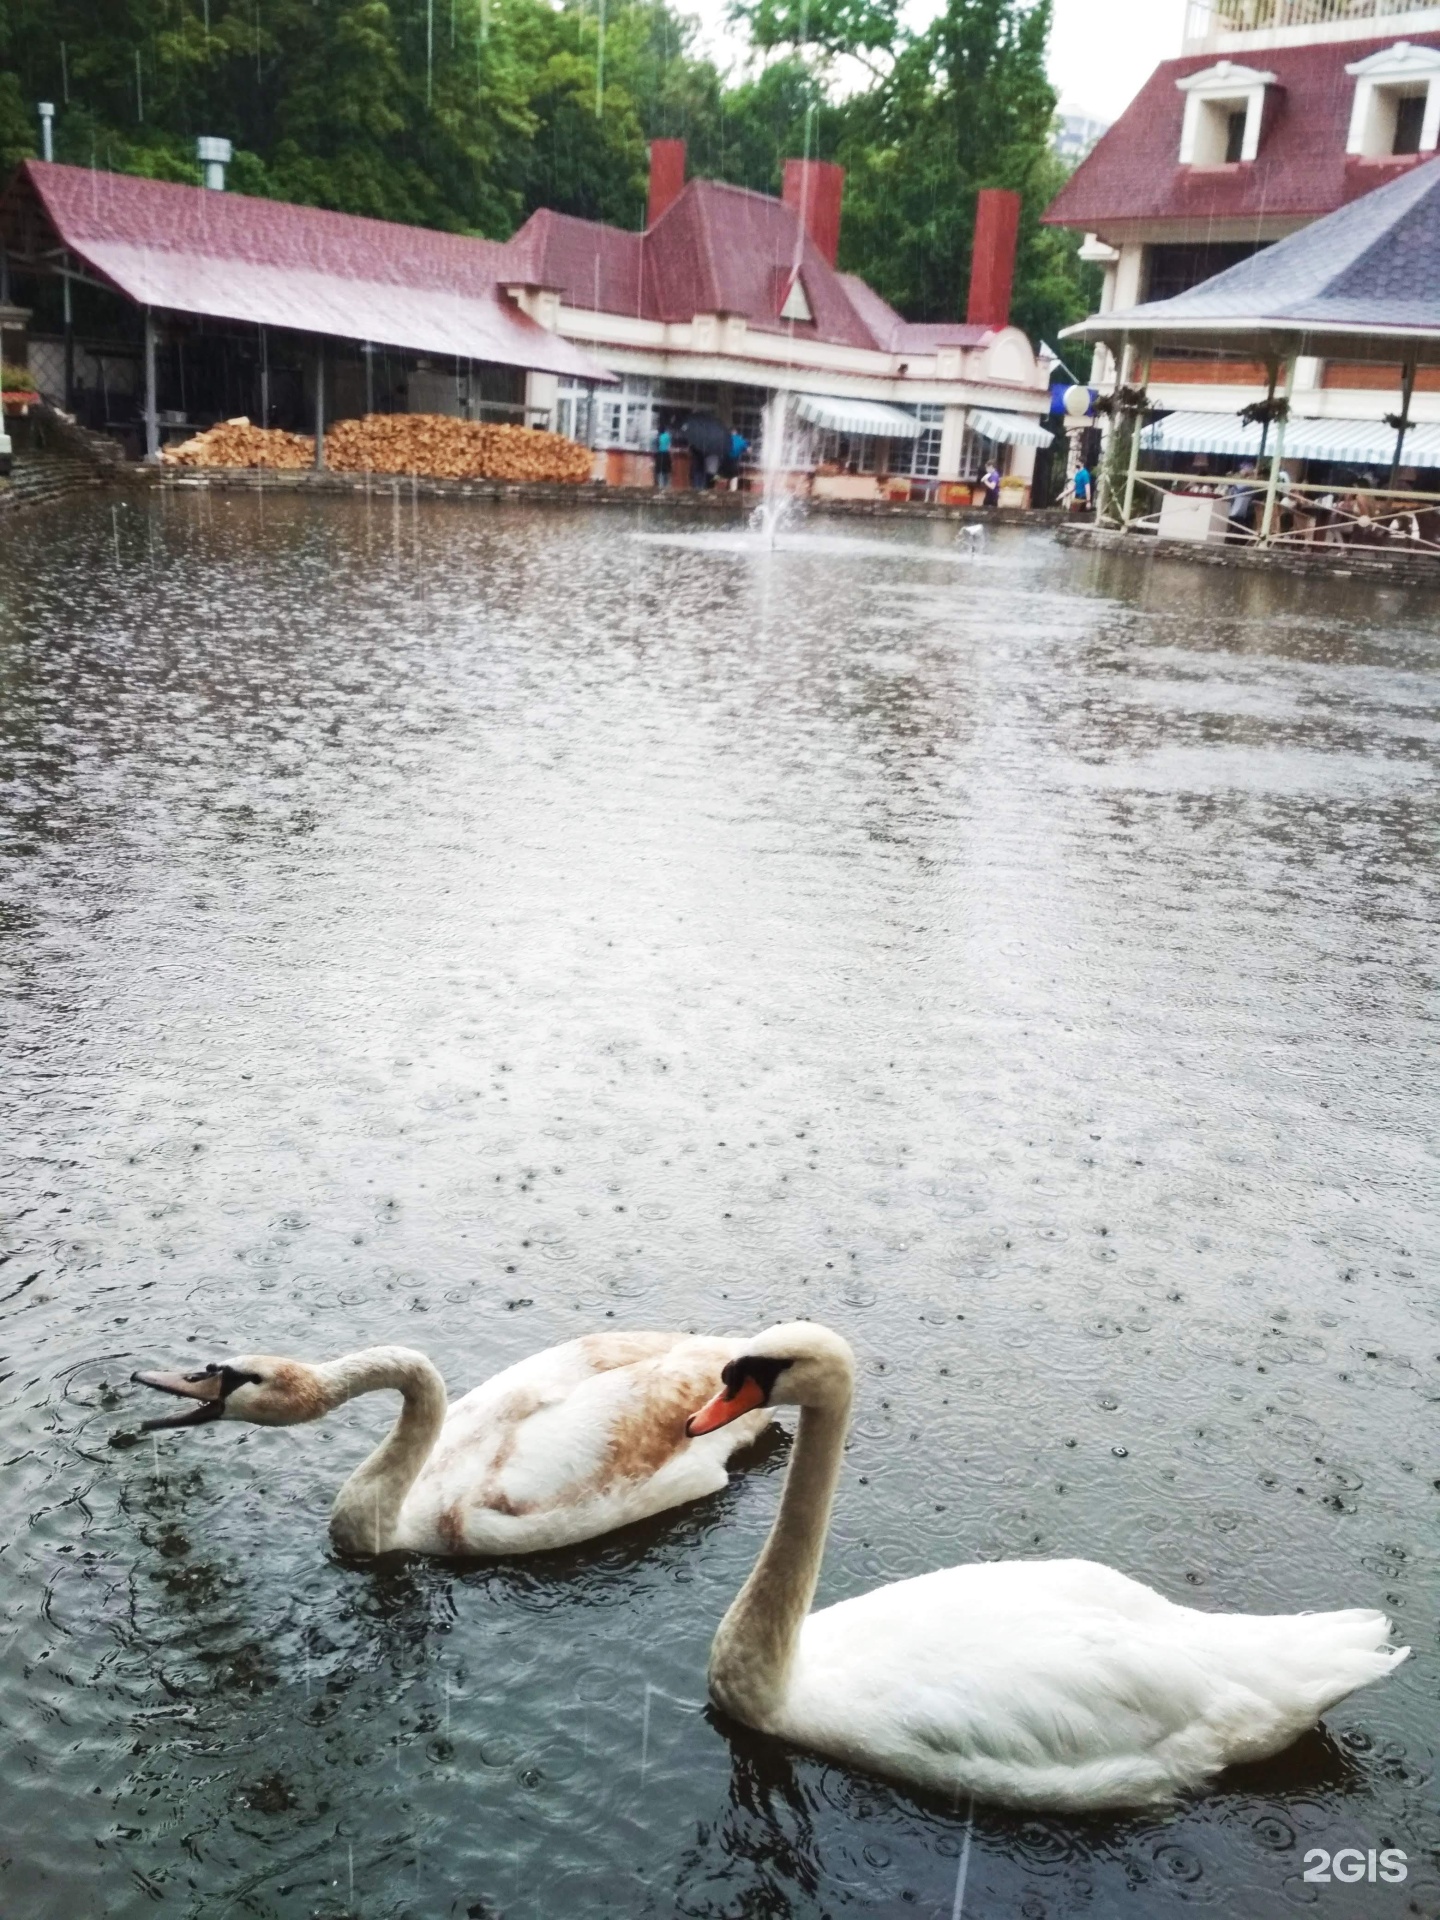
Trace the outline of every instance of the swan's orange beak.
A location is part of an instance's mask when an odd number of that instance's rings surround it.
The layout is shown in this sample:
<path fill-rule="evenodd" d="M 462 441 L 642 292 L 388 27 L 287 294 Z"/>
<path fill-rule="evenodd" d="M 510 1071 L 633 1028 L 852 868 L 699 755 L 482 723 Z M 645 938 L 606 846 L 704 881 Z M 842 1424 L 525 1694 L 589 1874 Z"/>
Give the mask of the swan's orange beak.
<path fill-rule="evenodd" d="M 766 1405 L 766 1391 L 754 1377 L 746 1376 L 734 1391 L 724 1388 L 686 1421 L 686 1436 L 695 1437 L 715 1431 L 748 1413 Z"/>

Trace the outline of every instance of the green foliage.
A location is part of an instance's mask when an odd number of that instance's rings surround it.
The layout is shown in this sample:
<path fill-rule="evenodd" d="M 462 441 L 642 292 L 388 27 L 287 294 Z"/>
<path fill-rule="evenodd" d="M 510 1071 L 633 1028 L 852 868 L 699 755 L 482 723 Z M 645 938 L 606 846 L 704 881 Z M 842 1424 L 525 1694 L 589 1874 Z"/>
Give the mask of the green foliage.
<path fill-rule="evenodd" d="M 234 142 L 231 189 L 502 238 L 539 205 L 635 227 L 643 220 L 648 139 L 685 137 L 693 171 L 773 193 L 790 155 L 839 159 L 849 171 L 842 260 L 914 319 L 963 315 L 977 190 L 985 185 L 1017 188 L 1024 202 L 1015 313 L 1018 324 L 1046 339 L 1095 303 L 1072 238 L 1039 227 L 1039 216 L 1065 176 L 1048 143 L 1056 100 L 1043 71 L 1052 0 L 951 0 L 923 31 L 900 26 L 898 0 L 734 0 L 766 64 L 729 83 L 697 49 L 694 23 L 665 0 L 298 0 L 0 0 L 0 168 L 36 151 L 35 101 L 55 99 L 58 158 L 181 181 L 196 181 L 195 136 L 219 133 Z M 835 81 L 842 68 L 849 81 L 868 70 L 871 83 L 845 94 Z"/>
<path fill-rule="evenodd" d="M 942 13 L 902 48 L 887 79 L 851 104 L 838 153 L 850 172 L 843 246 L 846 263 L 862 271 L 892 303 L 915 319 L 949 319 L 965 312 L 977 193 L 986 186 L 1012 189 L 1023 197 L 1015 312 L 1017 323 L 1036 336 L 1049 337 L 1088 308 L 1089 289 L 1071 238 L 1040 227 L 1040 216 L 1066 176 L 1049 143 L 1057 99 L 1044 71 L 1052 0 L 948 0 Z"/>

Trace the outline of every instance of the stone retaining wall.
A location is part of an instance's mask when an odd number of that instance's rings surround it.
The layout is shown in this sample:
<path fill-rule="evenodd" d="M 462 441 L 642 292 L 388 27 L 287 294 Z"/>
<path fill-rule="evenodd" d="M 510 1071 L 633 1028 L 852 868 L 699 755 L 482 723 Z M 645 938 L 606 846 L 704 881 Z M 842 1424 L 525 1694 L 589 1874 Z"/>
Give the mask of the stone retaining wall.
<path fill-rule="evenodd" d="M 1069 547 L 1183 561 L 1203 565 L 1336 578 L 1372 578 L 1394 584 L 1440 585 L 1440 555 L 1351 546 L 1274 547 L 1266 548 L 1238 545 L 1215 545 L 1169 540 L 1088 525 L 1064 524 L 1057 529 L 1058 541 Z"/>
<path fill-rule="evenodd" d="M 368 494 L 371 498 L 432 498 L 653 509 L 686 518 L 731 520 L 749 515 L 759 504 L 758 495 L 684 489 L 627 488 L 597 483 L 574 485 L 336 473 L 325 469 L 269 470 L 169 467 L 159 469 L 158 484 L 167 490 Z M 1070 516 L 1059 510 L 1022 511 L 875 501 L 816 501 L 803 503 L 810 516 L 904 520 L 980 521 L 1011 525 L 1057 524 Z"/>

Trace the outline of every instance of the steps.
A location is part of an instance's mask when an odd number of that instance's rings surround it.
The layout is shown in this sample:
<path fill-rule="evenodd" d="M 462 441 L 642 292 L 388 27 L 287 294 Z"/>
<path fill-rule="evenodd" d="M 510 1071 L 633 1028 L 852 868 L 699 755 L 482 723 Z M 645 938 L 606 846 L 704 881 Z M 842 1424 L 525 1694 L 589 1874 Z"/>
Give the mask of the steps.
<path fill-rule="evenodd" d="M 93 465 L 68 457 L 47 453 L 17 452 L 14 456 L 12 473 L 9 482 L 0 481 L 0 512 L 33 508 L 102 486 L 104 477 Z"/>

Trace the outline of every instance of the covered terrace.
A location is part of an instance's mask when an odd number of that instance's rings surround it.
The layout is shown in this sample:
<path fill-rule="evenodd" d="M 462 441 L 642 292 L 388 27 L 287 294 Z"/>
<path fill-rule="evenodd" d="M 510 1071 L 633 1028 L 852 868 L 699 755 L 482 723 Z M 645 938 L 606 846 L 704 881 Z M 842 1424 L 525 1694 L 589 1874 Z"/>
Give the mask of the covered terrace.
<path fill-rule="evenodd" d="M 1100 512 L 1105 524 L 1196 540 L 1406 542 L 1440 554 L 1440 426 L 1412 417 L 1417 384 L 1440 365 L 1440 160 L 1418 168 L 1176 298 L 1094 316 L 1066 334 L 1109 345 L 1122 371 Z M 1146 396 L 1151 364 L 1161 355 L 1216 353 L 1259 361 L 1271 370 L 1267 400 L 1239 415 L 1197 411 L 1157 417 Z M 1338 417 L 1316 372 L 1325 361 L 1376 369 L 1374 417 Z M 1399 410 L 1389 409 L 1385 369 L 1392 369 Z"/>
<path fill-rule="evenodd" d="M 170 183 L 28 160 L 0 197 L 0 237 L 14 294 L 36 311 L 36 334 L 53 327 L 60 363 L 52 375 L 62 403 L 94 426 L 140 440 L 136 450 L 153 459 L 167 430 L 188 432 L 241 411 L 263 423 L 314 430 L 321 462 L 326 418 L 376 409 L 439 411 L 548 423 L 556 379 L 608 385 L 614 378 L 592 355 L 534 321 L 504 290 L 505 249 L 483 240 Z M 98 392 L 82 376 L 98 366 Z"/>

